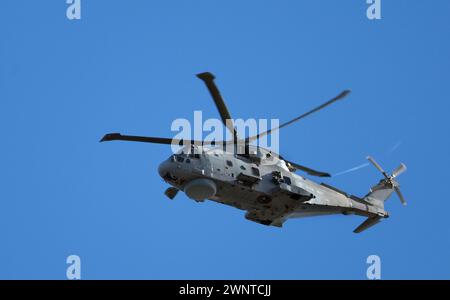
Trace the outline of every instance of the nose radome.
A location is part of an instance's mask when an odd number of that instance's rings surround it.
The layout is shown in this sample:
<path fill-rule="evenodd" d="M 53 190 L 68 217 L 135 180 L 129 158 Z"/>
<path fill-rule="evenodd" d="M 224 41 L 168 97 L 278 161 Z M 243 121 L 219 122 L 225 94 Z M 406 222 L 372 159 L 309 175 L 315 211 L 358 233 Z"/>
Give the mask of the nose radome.
<path fill-rule="evenodd" d="M 161 177 L 167 176 L 165 175 L 169 172 L 170 168 L 170 162 L 166 161 L 165 161 L 161 163 L 158 168 L 158 172 Z"/>

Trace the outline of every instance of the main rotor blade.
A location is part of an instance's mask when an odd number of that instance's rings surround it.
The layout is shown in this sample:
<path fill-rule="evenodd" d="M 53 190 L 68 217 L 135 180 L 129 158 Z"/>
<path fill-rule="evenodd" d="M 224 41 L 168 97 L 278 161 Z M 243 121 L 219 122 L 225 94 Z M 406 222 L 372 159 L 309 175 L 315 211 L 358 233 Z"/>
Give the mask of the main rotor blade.
<path fill-rule="evenodd" d="M 197 74 L 197 77 L 203 81 L 207 87 L 212 97 L 221 117 L 223 123 L 233 135 L 234 138 L 236 138 L 236 132 L 234 126 L 233 121 L 225 103 L 214 81 L 215 77 L 212 73 L 208 72 Z"/>
<path fill-rule="evenodd" d="M 285 159 L 280 156 L 280 159 L 284 160 L 285 162 L 289 164 L 296 169 L 301 170 L 305 172 L 310 175 L 314 176 L 323 177 L 331 177 L 331 175 L 329 173 L 318 171 L 296 163 L 289 161 Z"/>
<path fill-rule="evenodd" d="M 107 134 L 99 141 L 101 142 L 118 140 L 125 141 L 143 142 L 148 143 L 165 144 L 169 144 L 180 145 L 184 140 L 185 144 L 189 144 L 187 143 L 193 144 L 200 145 L 208 143 L 208 142 L 199 141 L 197 140 L 193 140 L 189 141 L 189 140 L 176 139 L 156 137 L 134 136 L 127 135 L 123 135 L 119 133 L 109 133 L 111 134 Z"/>
<path fill-rule="evenodd" d="M 273 132 L 273 131 L 278 130 L 291 124 L 312 114 L 328 106 L 337 101 L 342 99 L 348 95 L 351 91 L 349 90 L 345 90 L 335 97 L 321 105 L 295 118 L 275 128 L 246 139 L 246 143 L 249 143 Z"/>
<path fill-rule="evenodd" d="M 395 169 L 392 174 L 392 177 L 395 178 L 407 170 L 407 168 L 405 164 L 401 163 L 400 166 Z"/>
<path fill-rule="evenodd" d="M 382 167 L 370 156 L 365 157 L 383 174 L 386 178 L 390 178 L 389 177 Z"/>
<path fill-rule="evenodd" d="M 394 189 L 398 196 L 402 204 L 405 206 L 407 205 L 407 203 L 398 186 L 394 186 Z"/>

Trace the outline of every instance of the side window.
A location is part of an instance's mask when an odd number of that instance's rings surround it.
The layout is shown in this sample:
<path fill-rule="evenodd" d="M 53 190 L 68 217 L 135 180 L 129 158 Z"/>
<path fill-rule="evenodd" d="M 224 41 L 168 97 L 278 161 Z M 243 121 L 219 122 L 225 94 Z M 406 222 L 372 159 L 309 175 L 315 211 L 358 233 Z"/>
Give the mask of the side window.
<path fill-rule="evenodd" d="M 291 185 L 291 179 L 289 177 L 285 176 L 283 177 L 284 183 L 286 183 L 287 185 Z"/>
<path fill-rule="evenodd" d="M 251 170 L 252 170 L 252 174 L 256 176 L 260 176 L 260 173 L 258 168 L 254 167 L 252 167 Z"/>
<path fill-rule="evenodd" d="M 228 160 L 226 162 L 227 166 L 232 167 L 233 166 L 232 161 Z"/>
<path fill-rule="evenodd" d="M 190 163 L 191 162 L 189 158 L 187 158 L 185 162 L 188 163 Z"/>
<path fill-rule="evenodd" d="M 184 158 L 181 156 L 176 156 L 176 158 L 177 162 L 181 162 L 180 163 L 184 161 Z"/>

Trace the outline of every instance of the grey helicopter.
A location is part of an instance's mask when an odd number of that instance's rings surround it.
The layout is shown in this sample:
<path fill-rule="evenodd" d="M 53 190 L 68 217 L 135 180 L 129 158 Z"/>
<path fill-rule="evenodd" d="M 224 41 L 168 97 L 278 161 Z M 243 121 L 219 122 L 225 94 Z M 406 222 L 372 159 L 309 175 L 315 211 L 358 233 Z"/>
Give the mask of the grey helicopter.
<path fill-rule="evenodd" d="M 255 135 L 244 138 L 240 138 L 227 107 L 215 82 L 215 76 L 208 72 L 196 74 L 205 84 L 218 110 L 222 122 L 232 136 L 231 140 L 218 141 L 186 140 L 169 138 L 123 135 L 119 133 L 108 133 L 99 141 L 128 141 L 172 145 L 179 145 L 181 149 L 160 164 L 157 172 L 170 185 L 164 193 L 171 200 L 181 191 L 197 202 L 208 200 L 234 207 L 245 211 L 245 218 L 263 225 L 281 227 L 288 219 L 305 217 L 337 214 L 362 216 L 367 218 L 353 231 L 358 234 L 390 216 L 384 208 L 385 201 L 395 192 L 403 205 L 407 204 L 400 190 L 400 186 L 396 178 L 407 169 L 403 162 L 390 175 L 370 156 L 366 157 L 384 176 L 378 183 L 371 187 L 368 193 L 362 197 L 352 195 L 325 183 L 317 183 L 294 172 L 300 170 L 311 176 L 330 177 L 329 173 L 315 170 L 288 160 L 268 149 L 251 144 L 261 138 L 302 119 L 346 97 L 351 91 L 346 90 L 323 104 L 277 127 Z"/>

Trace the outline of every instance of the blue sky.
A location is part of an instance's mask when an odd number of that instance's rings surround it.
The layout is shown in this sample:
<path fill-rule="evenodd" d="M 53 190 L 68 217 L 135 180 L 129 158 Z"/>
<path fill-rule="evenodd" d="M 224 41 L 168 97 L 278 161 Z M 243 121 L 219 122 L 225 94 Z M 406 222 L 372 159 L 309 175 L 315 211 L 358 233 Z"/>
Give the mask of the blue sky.
<path fill-rule="evenodd" d="M 450 278 L 450 239 L 448 187 L 449 151 L 450 3 L 444 0 L 426 1 L 382 1 L 382 21 L 368 21 L 365 0 L 264 1 L 258 0 L 194 1 L 82 1 L 82 19 L 74 22 L 66 19 L 66 1 L 34 1 L 2 0 L 0 4 L 0 123 L 2 130 L 0 188 L 0 279 L 65 279 L 67 255 L 76 254 L 82 259 L 82 279 L 365 279 L 367 256 L 380 255 L 383 279 Z M 336 173 L 363 163 L 366 155 L 371 154 L 389 171 L 404 161 L 409 169 L 399 180 L 409 205 L 403 208 L 395 196 L 385 205 L 392 218 L 357 236 L 351 231 L 364 220 L 359 217 L 337 216 L 289 220 L 282 229 L 262 226 L 245 220 L 242 211 L 210 202 L 198 204 L 181 194 L 172 202 L 162 194 L 167 186 L 157 175 L 157 165 L 170 155 L 170 148 L 162 145 L 123 143 L 97 143 L 104 133 L 111 132 L 173 137 L 170 126 L 174 118 L 193 118 L 193 110 L 203 110 L 204 117 L 218 117 L 204 85 L 193 75 L 203 71 L 213 71 L 234 118 L 278 118 L 283 122 L 319 104 L 347 88 L 354 91 L 346 100 L 283 130 L 280 135 L 282 153 L 286 158 L 325 171 Z M 372 166 L 325 181 L 357 195 L 364 195 L 370 186 L 380 179 L 380 175 Z"/>

